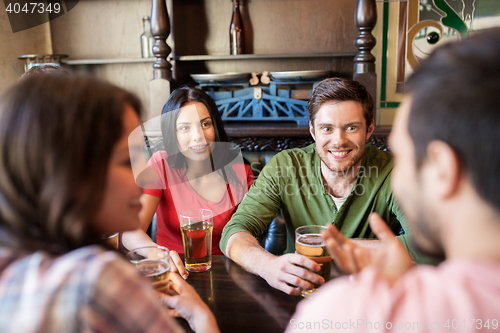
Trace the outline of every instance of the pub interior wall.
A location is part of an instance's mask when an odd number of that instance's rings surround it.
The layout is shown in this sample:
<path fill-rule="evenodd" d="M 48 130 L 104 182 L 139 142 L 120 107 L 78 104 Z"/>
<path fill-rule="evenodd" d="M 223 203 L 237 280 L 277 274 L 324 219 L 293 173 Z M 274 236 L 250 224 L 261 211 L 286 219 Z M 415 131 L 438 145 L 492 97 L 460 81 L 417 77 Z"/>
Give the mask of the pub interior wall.
<path fill-rule="evenodd" d="M 5 10 L 0 15 L 0 45 L 5 46 L 0 49 L 0 69 L 3 74 L 3 79 L 0 83 L 0 93 L 15 82 L 23 72 L 23 62 L 17 59 L 19 55 L 37 53 L 61 53 L 68 54 L 74 59 L 111 58 L 140 58 L 140 46 L 139 37 L 142 32 L 142 16 L 151 14 L 151 0 L 126 1 L 122 0 L 102 0 L 86 1 L 82 0 L 72 11 L 46 24 L 24 31 L 13 34 Z M 280 17 L 275 17 L 277 32 L 283 32 L 285 37 L 280 39 L 268 36 L 265 40 L 255 39 L 257 34 L 262 35 L 266 28 L 260 22 L 259 14 L 268 6 L 280 10 L 286 10 L 287 3 L 300 1 L 311 4 L 310 0 L 275 0 L 271 1 L 257 0 L 247 0 L 250 12 L 245 12 L 252 25 L 250 31 L 254 34 L 253 51 L 265 53 L 293 52 L 301 53 L 300 45 L 293 45 L 298 36 L 305 31 L 288 16 L 284 23 L 280 23 Z M 147 109 L 149 105 L 149 82 L 152 78 L 152 63 L 71 66 L 71 70 L 93 74 L 132 91 L 139 95 Z M 228 41 L 224 40 L 219 43 L 215 43 L 225 32 L 230 20 L 230 1 L 214 0 L 194 0 L 189 3 L 202 3 L 208 16 L 216 6 L 224 6 L 224 10 L 217 14 L 217 20 L 209 18 L 205 21 L 215 25 L 208 33 L 207 39 L 210 43 L 200 46 L 210 53 L 221 54 Z M 331 39 L 338 40 L 345 36 L 352 40 L 353 33 L 347 31 L 323 33 L 316 23 L 305 30 L 312 38 L 307 38 L 307 48 L 302 52 L 314 52 L 314 44 L 321 44 L 317 52 L 338 51 Z M 314 7 L 298 14 L 297 19 L 304 23 L 309 17 L 316 15 L 321 8 L 333 11 L 340 0 L 322 0 L 314 2 Z M 378 22 L 374 30 L 378 42 L 373 52 L 379 62 L 380 44 L 382 40 L 380 25 L 383 15 L 381 8 L 381 2 L 377 2 Z M 391 125 L 394 113 L 394 109 L 380 110 L 382 125 Z M 174 25 L 174 30 L 182 27 L 179 17 L 172 14 L 173 3 L 184 3 L 180 0 L 167 1 L 170 17 L 179 20 Z M 177 46 L 183 53 L 191 53 L 185 43 L 180 43 L 183 33 L 176 33 Z M 189 5 L 186 1 L 180 15 L 191 13 Z M 348 51 L 356 51 L 349 40 L 343 47 Z M 389 24 L 389 33 L 393 35 L 397 25 Z M 354 20 L 344 16 L 346 24 L 352 25 Z M 174 49 L 174 40 L 171 36 L 167 42 Z M 397 15 L 397 10 L 389 10 L 390 17 Z M 377 74 L 380 78 L 380 66 L 377 64 Z M 286 30 L 287 25 L 297 28 Z"/>
<path fill-rule="evenodd" d="M 24 68 L 23 61 L 17 59 L 17 56 L 29 54 L 39 54 L 52 53 L 51 39 L 50 32 L 50 27 L 48 23 L 23 31 L 15 33 L 12 32 L 9 19 L 3 1 L 0 5 L 0 71 L 1 75 L 0 86 L 0 93 L 3 93 L 10 86 L 15 83 L 24 72 Z"/>

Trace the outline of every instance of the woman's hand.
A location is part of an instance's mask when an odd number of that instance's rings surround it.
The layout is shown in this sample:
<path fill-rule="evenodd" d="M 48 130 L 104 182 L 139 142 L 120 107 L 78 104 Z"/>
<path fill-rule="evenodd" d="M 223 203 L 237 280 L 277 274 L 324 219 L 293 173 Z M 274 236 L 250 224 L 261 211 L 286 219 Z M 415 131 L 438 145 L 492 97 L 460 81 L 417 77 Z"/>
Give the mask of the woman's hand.
<path fill-rule="evenodd" d="M 170 273 L 169 278 L 171 282 L 170 287 L 170 295 L 164 294 L 160 292 L 156 292 L 157 295 L 162 303 L 176 311 L 178 315 L 185 319 L 189 324 L 192 329 L 196 332 L 207 332 L 205 333 L 219 332 L 216 320 L 209 308 L 203 301 L 191 285 L 190 285 L 185 281 L 176 273 Z M 178 294 L 175 294 L 171 291 L 174 291 Z"/>
<path fill-rule="evenodd" d="M 170 255 L 170 259 L 171 263 L 170 272 L 173 273 L 177 273 L 185 279 L 187 279 L 188 275 L 188 273 L 179 255 L 176 251 L 171 250 L 169 251 Z"/>

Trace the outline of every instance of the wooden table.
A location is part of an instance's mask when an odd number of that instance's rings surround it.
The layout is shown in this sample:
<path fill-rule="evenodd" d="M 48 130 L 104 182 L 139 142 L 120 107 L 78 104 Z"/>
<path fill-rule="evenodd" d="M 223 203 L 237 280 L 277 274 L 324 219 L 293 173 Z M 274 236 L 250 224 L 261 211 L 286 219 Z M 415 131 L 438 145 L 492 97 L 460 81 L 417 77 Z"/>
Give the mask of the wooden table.
<path fill-rule="evenodd" d="M 297 304 L 302 298 L 298 296 L 290 296 L 269 286 L 265 280 L 247 272 L 231 260 L 223 256 L 213 256 L 212 268 L 208 272 L 198 273 L 190 273 L 187 282 L 192 285 L 202 298 L 208 305 L 216 317 L 221 333 L 248 332 L 257 332 L 261 333 L 270 332 L 283 332 L 295 310 Z M 186 322 L 183 327 L 188 327 Z"/>

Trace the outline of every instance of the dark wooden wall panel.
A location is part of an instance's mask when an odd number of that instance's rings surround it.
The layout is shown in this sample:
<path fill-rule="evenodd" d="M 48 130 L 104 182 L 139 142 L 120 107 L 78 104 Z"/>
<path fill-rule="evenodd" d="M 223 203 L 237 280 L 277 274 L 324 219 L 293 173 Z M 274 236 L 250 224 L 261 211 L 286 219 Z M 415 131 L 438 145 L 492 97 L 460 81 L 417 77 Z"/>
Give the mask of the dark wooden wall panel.
<path fill-rule="evenodd" d="M 353 52 L 357 50 L 353 43 L 357 35 L 354 19 L 356 1 L 352 0 L 243 0 L 241 8 L 244 22 L 246 53 L 263 54 L 339 52 Z M 231 18 L 232 4 L 231 0 L 172 0 L 173 10 L 170 14 L 173 22 L 173 31 L 175 48 L 174 55 L 198 55 L 203 54 L 218 55 L 229 54 L 229 27 Z"/>

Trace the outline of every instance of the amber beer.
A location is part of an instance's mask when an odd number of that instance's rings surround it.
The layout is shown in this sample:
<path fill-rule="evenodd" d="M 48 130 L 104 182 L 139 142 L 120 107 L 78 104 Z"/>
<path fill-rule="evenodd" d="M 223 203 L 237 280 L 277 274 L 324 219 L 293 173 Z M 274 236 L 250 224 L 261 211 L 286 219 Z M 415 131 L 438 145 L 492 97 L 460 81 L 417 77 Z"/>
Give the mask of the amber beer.
<path fill-rule="evenodd" d="M 326 227 L 317 225 L 298 227 L 296 230 L 296 237 L 295 248 L 297 253 L 305 256 L 313 260 L 319 264 L 321 268 L 319 272 L 314 272 L 324 278 L 325 282 L 330 279 L 331 269 L 331 258 L 326 249 L 325 243 L 321 234 L 321 230 L 326 229 Z M 313 284 L 314 288 L 310 290 L 305 290 L 301 292 L 301 296 L 307 297 L 319 287 L 319 285 Z"/>
<path fill-rule="evenodd" d="M 143 276 L 148 277 L 151 281 L 154 288 L 158 291 L 163 292 L 168 294 L 169 290 L 169 274 L 170 270 L 169 251 L 167 248 L 160 246 L 149 246 L 147 247 L 138 248 L 131 251 L 127 254 L 128 259 L 131 261 Z"/>
<path fill-rule="evenodd" d="M 136 264 L 136 268 L 140 271 L 140 273 L 150 279 L 155 289 L 161 292 L 168 293 L 168 286 L 169 266 L 165 262 L 158 260 L 151 260 L 147 259 L 141 261 Z"/>
<path fill-rule="evenodd" d="M 209 222 L 200 222 L 190 225 L 186 225 L 181 228 L 186 268 L 190 271 L 204 271 L 210 268 L 212 259 L 211 249 L 212 247 L 212 237 L 213 225 Z"/>
<path fill-rule="evenodd" d="M 213 221 L 212 212 L 207 209 L 193 209 L 184 211 L 180 215 L 180 221 L 186 269 L 191 272 L 202 272 L 211 268 L 212 258 L 212 243 Z"/>

